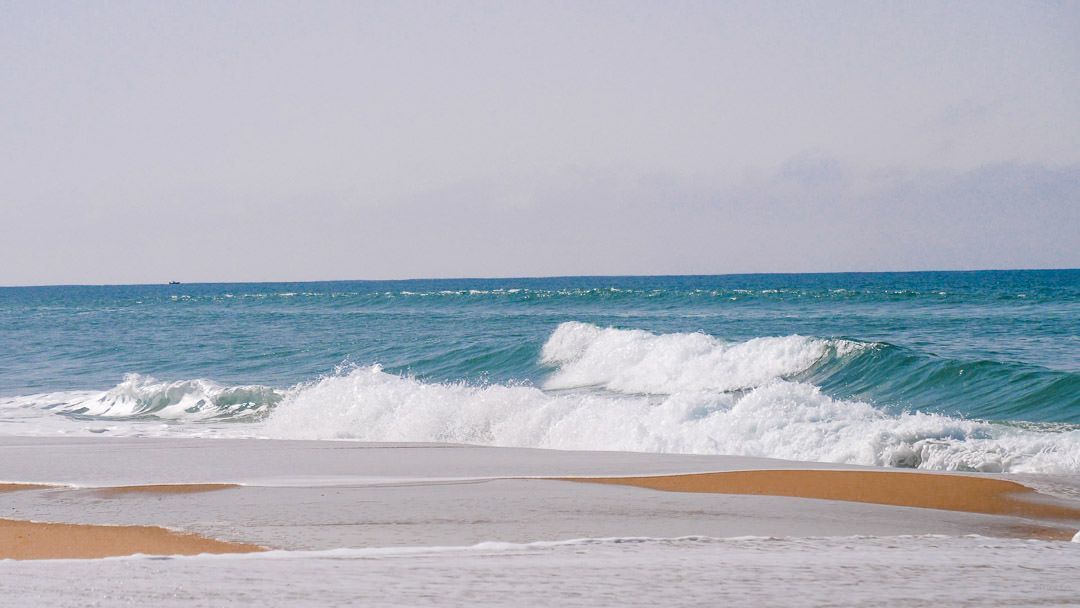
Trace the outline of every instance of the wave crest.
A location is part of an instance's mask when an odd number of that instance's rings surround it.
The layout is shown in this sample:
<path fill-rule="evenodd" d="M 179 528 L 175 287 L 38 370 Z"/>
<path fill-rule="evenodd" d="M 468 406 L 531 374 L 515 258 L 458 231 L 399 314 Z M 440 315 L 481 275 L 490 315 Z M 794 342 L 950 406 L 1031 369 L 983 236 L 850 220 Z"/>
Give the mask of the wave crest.
<path fill-rule="evenodd" d="M 205 379 L 164 382 L 139 374 L 127 374 L 121 382 L 108 391 L 58 394 L 60 401 L 47 395 L 26 397 L 24 401 L 44 402 L 47 409 L 73 417 L 117 419 L 153 417 L 172 420 L 251 419 L 263 416 L 283 399 L 284 393 L 269 387 L 257 385 L 227 387 Z"/>
<path fill-rule="evenodd" d="M 827 356 L 845 356 L 871 345 L 844 340 L 826 340 L 795 335 L 783 337 L 762 337 L 736 343 L 729 343 L 703 333 L 653 334 L 645 331 L 602 328 L 581 322 L 568 322 L 560 324 L 542 347 L 542 362 L 558 368 L 543 386 L 550 389 L 598 387 L 623 393 L 671 394 L 685 391 L 732 391 L 749 389 L 803 372 Z"/>

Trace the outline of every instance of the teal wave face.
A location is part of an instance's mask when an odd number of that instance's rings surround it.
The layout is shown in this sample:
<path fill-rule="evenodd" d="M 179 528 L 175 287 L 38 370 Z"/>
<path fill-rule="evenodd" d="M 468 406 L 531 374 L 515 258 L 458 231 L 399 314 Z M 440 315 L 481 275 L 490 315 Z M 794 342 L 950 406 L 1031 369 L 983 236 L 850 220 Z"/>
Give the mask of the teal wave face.
<path fill-rule="evenodd" d="M 862 400 L 886 406 L 890 411 L 920 411 L 996 421 L 1016 420 L 1080 424 L 1080 373 L 1047 369 L 1029 364 L 992 361 L 966 361 L 944 358 L 887 344 L 879 344 L 849 357 L 827 358 L 799 377 L 818 386 L 836 398 Z"/>

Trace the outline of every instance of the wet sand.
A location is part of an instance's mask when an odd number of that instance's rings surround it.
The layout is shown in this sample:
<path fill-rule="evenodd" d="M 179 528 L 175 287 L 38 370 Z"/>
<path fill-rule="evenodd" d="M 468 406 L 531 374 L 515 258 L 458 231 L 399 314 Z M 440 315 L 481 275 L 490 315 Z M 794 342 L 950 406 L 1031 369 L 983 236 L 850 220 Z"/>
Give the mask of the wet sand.
<path fill-rule="evenodd" d="M 1080 520 L 1080 507 L 1039 494 L 1029 487 L 1012 481 L 953 474 L 914 473 L 882 471 L 809 470 L 769 470 L 765 471 L 740 471 L 639 477 L 561 478 L 568 481 L 624 485 L 674 492 L 762 495 L 821 499 L 999 515 L 1008 515 L 1029 518 L 1059 520 Z"/>
<path fill-rule="evenodd" d="M 217 491 L 241 487 L 239 484 L 217 483 L 210 484 L 156 484 L 121 486 L 100 488 L 96 490 L 100 495 L 110 497 L 121 496 L 129 494 L 190 494 Z"/>
<path fill-rule="evenodd" d="M 193 534 L 178 532 L 155 526 L 72 524 L 0 519 L 0 559 L 15 559 L 19 560 L 100 558 L 138 554 L 157 555 L 196 555 L 206 553 L 246 553 L 264 551 L 264 547 L 252 544 L 221 541 Z M 238 487 L 234 484 L 156 484 L 152 485 L 109 487 L 96 490 L 102 496 L 121 496 L 125 494 L 189 494 Z M 0 492 L 10 492 L 68 488 L 43 484 L 0 484 Z"/>
<path fill-rule="evenodd" d="M 258 545 L 220 541 L 192 534 L 181 533 L 154 526 L 114 526 L 36 522 L 0 519 L 0 559 L 32 560 L 37 559 L 97 558 L 137 554 L 160 555 L 195 555 L 205 553 L 248 553 L 266 550 Z"/>
<path fill-rule="evenodd" d="M 58 487 L 62 487 L 45 484 L 31 484 L 9 483 L 0 483 L 0 493 L 27 490 L 38 490 Z"/>

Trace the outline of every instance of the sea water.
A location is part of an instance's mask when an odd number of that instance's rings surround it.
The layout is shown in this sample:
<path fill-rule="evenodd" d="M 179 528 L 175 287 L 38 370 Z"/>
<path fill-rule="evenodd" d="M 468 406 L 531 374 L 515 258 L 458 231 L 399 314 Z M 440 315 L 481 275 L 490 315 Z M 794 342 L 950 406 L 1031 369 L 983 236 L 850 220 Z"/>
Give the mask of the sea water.
<path fill-rule="evenodd" d="M 744 455 L 941 470 L 1080 473 L 1080 270 L 647 277 L 598 277 L 0 288 L 0 433 L 25 435 L 204 436 L 453 442 L 526 447 Z"/>

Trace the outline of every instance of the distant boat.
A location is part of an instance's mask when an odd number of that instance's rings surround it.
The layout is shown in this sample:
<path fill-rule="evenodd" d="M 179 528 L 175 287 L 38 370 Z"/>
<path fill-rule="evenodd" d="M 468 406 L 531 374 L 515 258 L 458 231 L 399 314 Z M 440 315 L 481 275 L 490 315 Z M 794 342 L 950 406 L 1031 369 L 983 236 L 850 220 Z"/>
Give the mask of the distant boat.
<path fill-rule="evenodd" d="M 167 284 L 172 285 L 178 285 L 181 283 L 178 281 L 171 281 Z"/>

